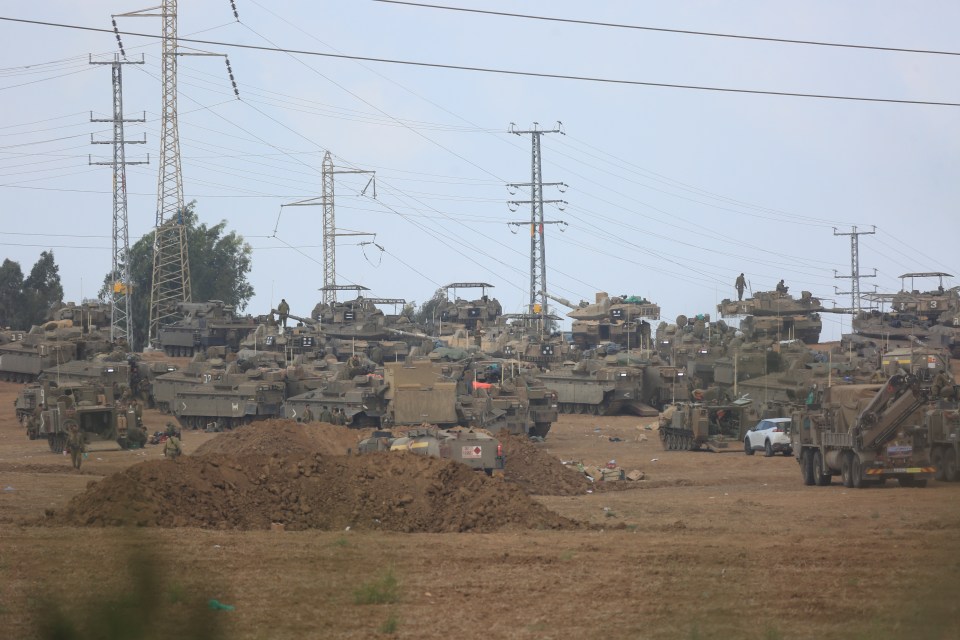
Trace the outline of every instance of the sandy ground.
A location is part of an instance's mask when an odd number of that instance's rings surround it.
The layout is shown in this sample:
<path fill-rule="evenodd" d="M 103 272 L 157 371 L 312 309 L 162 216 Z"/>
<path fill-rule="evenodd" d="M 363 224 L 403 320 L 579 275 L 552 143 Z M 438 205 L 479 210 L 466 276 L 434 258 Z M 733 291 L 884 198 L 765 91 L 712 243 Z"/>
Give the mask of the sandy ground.
<path fill-rule="evenodd" d="M 50 453 L 44 441 L 29 441 L 13 416 L 12 403 L 19 385 L 0 383 L 0 630 L 9 638 L 57 637 L 49 629 L 73 624 L 93 637 L 108 637 L 105 627 L 116 623 L 137 631 L 114 637 L 334 638 L 722 638 L 911 638 L 954 639 L 960 636 L 960 484 L 933 483 L 926 489 L 882 488 L 804 487 L 794 458 L 662 451 L 655 432 L 642 429 L 651 419 L 563 416 L 541 447 L 562 460 L 598 464 L 614 459 L 623 469 L 641 469 L 647 477 L 633 490 L 536 499 L 563 516 L 594 524 L 597 528 L 572 531 L 515 530 L 501 533 L 413 534 L 346 531 L 227 531 L 181 528 L 114 529 L 35 526 L 29 522 L 63 506 L 91 483 L 134 464 L 162 457 L 158 446 L 126 452 L 109 443 L 94 444 L 81 472 L 72 471 L 68 457 Z M 213 436 L 188 431 L 183 438 L 187 455 Z M 164 417 L 147 411 L 148 430 L 161 429 Z M 236 607 L 233 611 L 210 610 L 210 599 Z"/>

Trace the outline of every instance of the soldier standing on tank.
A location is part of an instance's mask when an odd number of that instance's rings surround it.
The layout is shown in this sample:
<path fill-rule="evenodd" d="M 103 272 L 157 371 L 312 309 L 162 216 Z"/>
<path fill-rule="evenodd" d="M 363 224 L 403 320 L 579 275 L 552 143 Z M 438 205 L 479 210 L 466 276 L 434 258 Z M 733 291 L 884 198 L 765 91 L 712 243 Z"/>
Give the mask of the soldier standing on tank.
<path fill-rule="evenodd" d="M 735 283 L 735 287 L 737 291 L 738 295 L 738 301 L 742 301 L 743 293 L 746 287 L 746 282 L 745 277 L 743 272 L 737 278 Z"/>
<path fill-rule="evenodd" d="M 788 287 L 784 285 L 784 281 L 782 278 L 776 286 L 776 292 L 782 295 L 786 295 L 788 291 Z"/>
<path fill-rule="evenodd" d="M 79 470 L 81 466 L 82 458 L 86 450 L 85 435 L 79 428 L 79 424 L 72 415 L 64 421 L 68 431 L 67 442 L 67 446 L 71 455 L 72 464 L 75 469 Z"/>
<path fill-rule="evenodd" d="M 319 415 L 319 419 L 321 422 L 333 424 L 333 418 L 332 414 L 327 406 L 323 406 L 323 407 Z"/>
<path fill-rule="evenodd" d="M 281 299 L 281 301 L 277 308 L 279 316 L 279 320 L 285 330 L 290 308 L 288 304 L 285 299 Z"/>

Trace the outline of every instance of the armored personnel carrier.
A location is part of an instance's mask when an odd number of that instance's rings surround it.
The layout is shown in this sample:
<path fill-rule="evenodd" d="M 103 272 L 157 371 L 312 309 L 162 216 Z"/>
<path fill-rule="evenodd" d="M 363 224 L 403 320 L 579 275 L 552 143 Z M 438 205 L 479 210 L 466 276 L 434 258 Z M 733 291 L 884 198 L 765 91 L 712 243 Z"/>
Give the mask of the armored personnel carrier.
<path fill-rule="evenodd" d="M 172 324 L 160 327 L 158 331 L 158 346 L 170 356 L 191 357 L 197 352 L 212 346 L 226 346 L 233 350 L 237 350 L 242 339 L 249 333 L 255 330 L 257 326 L 253 316 L 236 316 L 234 307 L 217 300 L 202 302 L 183 302 L 176 305 L 177 313 L 183 315 L 182 319 Z"/>
<path fill-rule="evenodd" d="M 746 431 L 756 424 L 759 419 L 759 414 L 751 399 L 741 398 L 728 403 L 717 403 L 685 402 L 669 407 L 662 417 L 659 432 L 661 443 L 665 450 L 686 450 L 695 451 L 703 448 L 715 452 L 743 452 L 743 442 Z"/>
<path fill-rule="evenodd" d="M 252 369 L 244 373 L 225 373 L 215 377 L 211 376 L 200 384 L 180 388 L 175 393 L 172 412 L 182 426 L 187 428 L 217 431 L 234 428 L 254 421 L 283 416 L 285 385 L 282 372 Z"/>

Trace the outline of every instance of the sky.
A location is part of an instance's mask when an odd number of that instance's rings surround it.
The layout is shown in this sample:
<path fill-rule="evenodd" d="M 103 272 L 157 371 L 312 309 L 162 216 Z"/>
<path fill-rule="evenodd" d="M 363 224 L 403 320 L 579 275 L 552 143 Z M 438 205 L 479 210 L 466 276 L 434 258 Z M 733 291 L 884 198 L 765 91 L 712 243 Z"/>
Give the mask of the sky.
<path fill-rule="evenodd" d="M 530 250 L 529 221 L 529 205 L 509 206 L 508 200 L 530 200 L 529 189 L 507 190 L 507 183 L 531 183 L 531 137 L 508 132 L 515 127 L 564 130 L 541 136 L 542 181 L 568 185 L 563 192 L 547 185 L 545 217 L 545 244 L 548 290 L 575 302 L 601 291 L 643 296 L 661 305 L 663 318 L 715 312 L 718 301 L 735 295 L 734 280 L 743 271 L 752 291 L 771 290 L 781 278 L 794 294 L 809 290 L 829 307 L 849 307 L 851 255 L 849 231 L 875 231 L 859 237 L 860 270 L 862 291 L 898 292 L 903 272 L 958 272 L 960 107 L 765 95 L 489 73 L 238 48 L 233 44 L 406 61 L 640 82 L 959 104 L 958 2 L 618 2 L 438 0 L 435 4 L 623 25 L 944 52 L 950 55 L 794 44 L 517 18 L 362 0 L 236 0 L 237 21 L 228 0 L 179 1 L 178 35 L 217 43 L 182 43 L 181 51 L 228 54 L 241 97 L 235 97 L 221 56 L 179 57 L 178 116 L 184 196 L 208 225 L 224 220 L 253 247 L 251 314 L 265 313 L 284 296 L 294 314 L 307 315 L 323 294 L 321 208 L 282 206 L 322 195 L 321 158 L 330 150 L 337 168 L 376 171 L 376 198 L 365 174 L 336 174 L 336 220 L 337 236 L 337 282 L 369 287 L 368 295 L 424 302 L 446 283 L 487 281 L 506 312 L 525 312 L 529 301 Z M 94 297 L 111 264 L 112 171 L 88 162 L 109 160 L 111 147 L 90 141 L 112 139 L 112 126 L 89 119 L 111 117 L 111 68 L 88 60 L 109 61 L 118 49 L 114 34 L 0 20 L 0 254 L 29 270 L 44 249 L 54 250 L 67 301 Z M 122 35 L 129 64 L 122 69 L 125 117 L 147 120 L 126 125 L 126 138 L 147 141 L 127 147 L 127 159 L 151 162 L 127 167 L 131 244 L 155 225 L 161 106 L 159 39 Z M 9 2 L 0 7 L 0 17 L 110 29 L 112 15 L 150 8 L 151 4 L 122 0 Z M 117 17 L 120 30 L 159 35 L 160 19 Z M 850 316 L 824 314 L 823 341 L 849 330 Z"/>

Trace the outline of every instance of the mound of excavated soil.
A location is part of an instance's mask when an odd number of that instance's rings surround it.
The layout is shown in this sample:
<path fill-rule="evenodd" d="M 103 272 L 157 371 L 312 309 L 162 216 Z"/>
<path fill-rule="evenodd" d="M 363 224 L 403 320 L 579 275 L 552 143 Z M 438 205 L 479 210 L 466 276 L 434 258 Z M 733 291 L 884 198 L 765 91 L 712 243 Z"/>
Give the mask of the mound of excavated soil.
<path fill-rule="evenodd" d="M 518 485 L 529 494 L 559 496 L 584 495 L 593 485 L 582 473 L 565 465 L 556 457 L 543 450 L 542 446 L 531 442 L 523 436 L 508 436 L 500 438 L 504 448 L 505 460 L 504 475 L 507 482 Z"/>
<path fill-rule="evenodd" d="M 106 478 L 72 499 L 63 511 L 49 515 L 42 524 L 82 526 L 145 526 L 241 529 L 266 529 L 274 522 L 283 523 L 288 530 L 378 529 L 407 532 L 486 532 L 510 528 L 578 528 L 580 524 L 562 517 L 534 501 L 521 488 L 474 471 L 457 463 L 410 454 L 385 453 L 360 456 L 327 456 L 319 454 L 288 458 L 260 454 L 188 456 L 174 461 L 148 461 Z"/>
<path fill-rule="evenodd" d="M 196 450 L 195 455 L 218 454 L 234 455 L 255 454 L 286 456 L 302 456 L 315 453 L 330 455 L 343 455 L 350 451 L 356 452 L 358 441 L 369 436 L 373 430 L 358 430 L 319 422 L 301 423 L 287 419 L 273 419 L 243 427 L 223 433 L 203 444 Z"/>

